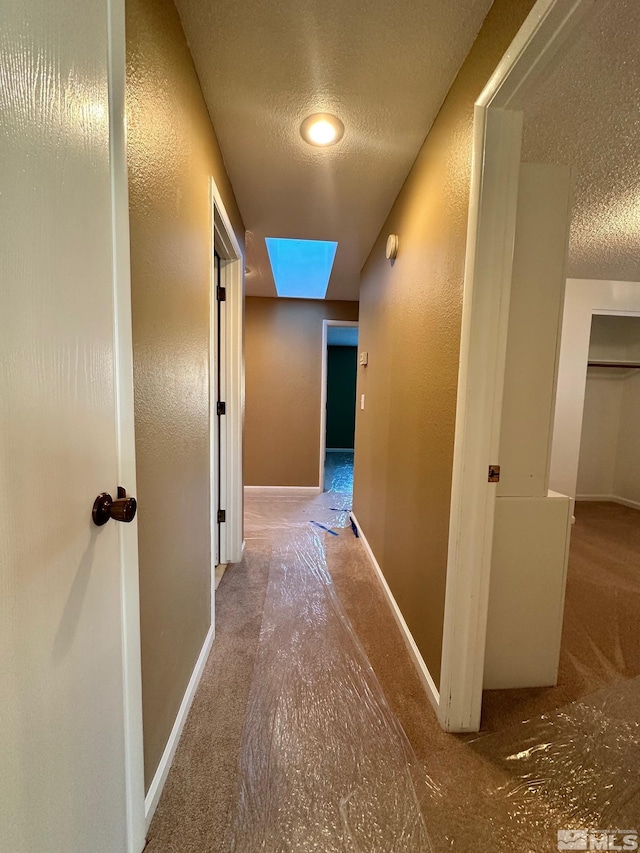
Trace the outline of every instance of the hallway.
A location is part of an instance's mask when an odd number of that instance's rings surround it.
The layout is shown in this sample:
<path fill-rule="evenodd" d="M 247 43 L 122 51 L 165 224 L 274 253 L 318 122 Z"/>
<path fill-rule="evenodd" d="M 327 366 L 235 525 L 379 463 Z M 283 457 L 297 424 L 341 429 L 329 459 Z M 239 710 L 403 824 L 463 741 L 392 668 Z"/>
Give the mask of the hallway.
<path fill-rule="evenodd" d="M 573 375 L 575 364 L 640 373 L 640 349 L 592 357 L 588 327 L 599 312 L 640 316 L 637 112 L 640 3 L 629 0 L 403 0 L 345 4 L 339 0 L 230 3 L 200 0 L 24 0 L 5 4 L 0 45 L 3 169 L 0 209 L 3 229 L 0 512 L 0 693 L 2 697 L 0 853 L 392 853 L 557 850 L 557 832 L 640 826 L 640 657 L 638 640 L 640 493 L 619 491 L 640 469 L 639 402 L 622 414 L 634 380 L 603 397 L 620 400 L 619 418 L 601 417 L 622 442 L 603 464 L 603 488 L 576 491 L 576 412 L 591 395 Z M 349 434 L 329 435 L 329 350 L 349 347 Z M 567 537 L 574 495 L 628 501 L 627 510 L 580 506 L 567 576 Z M 492 682 L 484 629 L 515 666 Z M 572 450 L 551 439 L 566 410 Z M 552 456 L 559 457 L 566 488 L 552 482 Z M 554 682 L 560 655 L 559 687 L 482 690 Z M 358 447 L 355 472 L 350 458 L 323 452 Z M 606 538 L 609 523 L 621 534 L 615 547 Z M 340 343 L 331 328 L 358 335 Z M 573 366 L 562 368 L 567 339 Z M 560 620 L 567 580 L 563 646 Z"/>
<path fill-rule="evenodd" d="M 416 718 L 430 712 L 413 668 L 365 556 L 351 530 L 348 515 L 351 495 L 331 492 L 312 498 L 249 498 L 246 511 L 246 552 L 242 563 L 227 570 L 218 591 L 217 638 L 150 833 L 147 851 L 238 850 L 431 850 L 416 793 L 424 791 L 424 775 L 394 711 L 390 707 L 361 642 L 371 642 L 381 628 L 391 635 L 378 667 Z M 356 608 L 364 618 L 357 634 L 351 620 Z M 391 661 L 399 659 L 406 664 L 398 673 Z"/>
<path fill-rule="evenodd" d="M 225 573 L 218 595 L 217 638 L 151 829 L 146 853 L 195 853 L 201 851 L 373 851 L 519 850 L 537 852 L 556 849 L 556 830 L 571 826 L 636 825 L 639 813 L 637 679 L 619 682 L 576 703 L 555 709 L 550 691 L 544 691 L 546 711 L 521 723 L 522 717 L 494 714 L 490 728 L 479 735 L 451 736 L 440 729 L 363 548 L 347 523 L 348 496 L 331 493 L 312 498 L 251 496 L 246 502 L 246 556 Z"/>

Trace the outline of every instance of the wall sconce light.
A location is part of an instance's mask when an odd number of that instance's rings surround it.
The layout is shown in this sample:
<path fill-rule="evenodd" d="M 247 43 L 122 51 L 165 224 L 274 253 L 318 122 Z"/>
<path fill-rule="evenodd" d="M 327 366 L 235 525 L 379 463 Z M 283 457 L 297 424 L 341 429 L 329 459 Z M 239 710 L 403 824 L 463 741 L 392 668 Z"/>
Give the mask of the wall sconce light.
<path fill-rule="evenodd" d="M 395 260 L 398 253 L 399 239 L 398 235 L 394 234 L 390 234 L 387 239 L 385 253 L 387 259 L 391 260 Z"/>

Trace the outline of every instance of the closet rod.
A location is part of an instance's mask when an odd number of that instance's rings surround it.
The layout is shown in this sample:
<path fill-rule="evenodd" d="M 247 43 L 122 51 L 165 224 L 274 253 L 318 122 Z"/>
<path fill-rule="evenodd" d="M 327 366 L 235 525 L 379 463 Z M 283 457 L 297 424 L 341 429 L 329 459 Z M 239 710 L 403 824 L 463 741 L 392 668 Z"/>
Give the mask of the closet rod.
<path fill-rule="evenodd" d="M 640 362 L 618 362 L 598 360 L 588 360 L 588 367 L 606 367 L 617 368 L 636 369 L 640 369 Z"/>

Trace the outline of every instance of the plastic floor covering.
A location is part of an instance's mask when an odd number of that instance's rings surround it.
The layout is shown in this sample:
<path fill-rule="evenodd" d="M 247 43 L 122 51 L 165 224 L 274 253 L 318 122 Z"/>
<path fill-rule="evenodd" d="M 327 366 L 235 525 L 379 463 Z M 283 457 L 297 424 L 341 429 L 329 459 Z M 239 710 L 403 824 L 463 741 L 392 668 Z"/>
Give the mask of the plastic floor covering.
<path fill-rule="evenodd" d="M 342 451 L 328 450 L 325 455 L 325 465 L 324 492 L 333 492 L 348 495 L 353 494 L 353 485 L 354 451 Z"/>
<path fill-rule="evenodd" d="M 351 538 L 348 548 L 360 548 L 349 523 L 350 495 L 331 491 L 311 500 L 302 498 L 252 499 L 247 504 L 246 536 L 248 549 L 266 539 L 270 544 L 269 580 L 240 753 L 238 807 L 224 846 L 236 853 L 294 853 L 397 853 L 415 851 L 513 851 L 535 853 L 550 850 L 632 850 L 640 820 L 640 678 L 621 681 L 581 701 L 498 732 L 462 737 L 442 735 L 452 747 L 447 762 L 416 756 L 377 679 L 333 583 L 326 547 L 334 536 Z"/>

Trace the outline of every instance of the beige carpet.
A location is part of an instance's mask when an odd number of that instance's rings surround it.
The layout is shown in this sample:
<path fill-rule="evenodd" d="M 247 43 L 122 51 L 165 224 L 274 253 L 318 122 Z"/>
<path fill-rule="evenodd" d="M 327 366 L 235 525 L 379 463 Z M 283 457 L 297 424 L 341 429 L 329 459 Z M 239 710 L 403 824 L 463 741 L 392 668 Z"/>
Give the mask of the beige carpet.
<path fill-rule="evenodd" d="M 483 704 L 483 730 L 497 731 L 510 724 L 560 707 L 618 681 L 640 676 L 640 511 L 613 503 L 577 502 L 572 532 L 558 686 L 554 688 L 485 692 Z"/>
<path fill-rule="evenodd" d="M 248 550 L 242 562 L 226 570 L 218 589 L 216 603 L 216 639 L 186 724 L 178 750 L 148 835 L 147 851 L 177 852 L 216 851 L 224 849 L 222 844 L 237 797 L 237 771 L 238 753 L 261 623 L 263 605 L 268 577 L 269 548 L 254 548 Z"/>
<path fill-rule="evenodd" d="M 565 826 L 640 825 L 638 701 L 640 695 L 637 620 L 640 566 L 640 513 L 620 507 L 580 504 L 573 537 L 559 688 L 529 691 L 489 691 L 485 695 L 482 735 L 459 737 L 444 734 L 438 726 L 377 581 L 361 547 L 349 529 L 321 534 L 333 583 L 391 707 L 403 727 L 418 758 L 423 778 L 419 796 L 433 851 L 556 851 L 556 832 Z M 229 850 L 229 829 L 236 816 L 240 780 L 238 770 L 247 705 L 258 647 L 270 562 L 284 523 L 324 522 L 313 499 L 262 501 L 253 497 L 248 503 L 248 539 L 245 559 L 226 571 L 217 593 L 217 637 L 149 834 L 147 853 L 200 853 Z M 326 846 L 311 833 L 303 845 L 292 846 L 284 832 L 277 847 L 258 848 L 267 853 L 352 851 L 349 847 Z"/>

